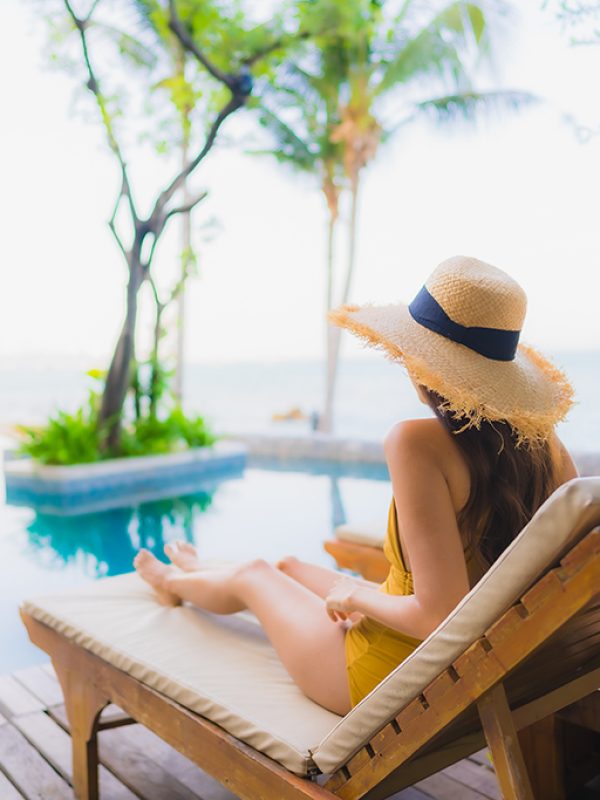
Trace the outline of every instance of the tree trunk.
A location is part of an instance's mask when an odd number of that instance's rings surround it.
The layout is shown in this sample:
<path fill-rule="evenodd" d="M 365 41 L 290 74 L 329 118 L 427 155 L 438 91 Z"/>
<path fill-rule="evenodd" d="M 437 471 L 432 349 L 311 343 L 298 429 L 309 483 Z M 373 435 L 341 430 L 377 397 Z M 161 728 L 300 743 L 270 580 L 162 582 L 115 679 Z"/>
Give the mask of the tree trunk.
<path fill-rule="evenodd" d="M 150 418 L 155 418 L 157 414 L 159 397 L 158 384 L 161 379 L 160 370 L 159 349 L 161 334 L 162 316 L 165 306 L 161 304 L 157 301 L 156 308 L 156 314 L 154 332 L 154 340 L 150 363 L 151 372 L 149 382 L 149 408 L 148 413 Z"/>
<path fill-rule="evenodd" d="M 142 282 L 142 269 L 137 261 L 130 269 L 130 276 L 127 292 L 127 304 L 125 321 L 114 352 L 108 372 L 102 399 L 98 422 L 99 427 L 106 427 L 103 443 L 103 448 L 106 452 L 117 454 L 120 443 L 121 414 L 126 395 L 131 382 L 131 367 L 135 351 L 135 335 L 138 301 L 138 292 Z"/>
<path fill-rule="evenodd" d="M 139 365 L 132 360 L 132 370 L 133 372 L 132 385 L 134 396 L 134 411 L 135 419 L 138 423 L 142 417 L 141 388 L 139 378 Z"/>
<path fill-rule="evenodd" d="M 333 412 L 339 362 L 341 335 L 342 329 L 336 326 L 329 326 L 327 379 L 324 410 L 320 419 L 319 430 L 329 433 L 333 431 Z M 351 198 L 351 212 L 349 228 L 349 245 L 347 266 L 341 304 L 347 304 L 349 297 L 356 259 L 357 220 L 358 212 L 358 175 L 353 183 Z"/>
<path fill-rule="evenodd" d="M 333 300 L 333 279 L 334 257 L 334 239 L 337 217 L 330 209 L 327 231 L 327 251 L 326 274 L 326 291 L 325 308 L 326 314 L 332 308 Z M 325 376 L 325 386 L 328 387 L 330 382 L 330 375 L 333 363 L 332 330 L 333 326 L 325 319 L 326 349 Z M 324 411 L 318 418 L 317 430 L 325 431 L 330 429 L 331 421 L 328 415 L 327 403 L 325 403 Z"/>
<path fill-rule="evenodd" d="M 188 266 L 187 262 L 191 248 L 191 212 L 182 214 L 181 227 L 181 250 L 183 255 L 181 265 L 181 276 L 182 284 L 177 298 L 176 319 L 176 356 L 173 393 L 180 406 L 183 402 L 183 380 L 185 344 L 186 277 Z M 182 171 L 187 167 L 189 152 L 189 112 L 186 106 L 182 123 L 181 166 Z M 191 200 L 187 178 L 185 178 L 182 185 L 182 206 L 187 206 Z M 183 76 L 185 76 L 185 52 L 181 46 L 178 49 L 178 68 Z"/>
<path fill-rule="evenodd" d="M 186 278 L 187 262 L 191 248 L 191 214 L 189 212 L 182 215 L 181 228 L 181 246 L 183 255 L 181 267 L 182 272 L 181 276 L 182 284 L 177 298 L 176 345 L 176 359 L 174 381 L 174 395 L 179 404 L 183 404 L 183 382 L 185 343 Z M 186 179 L 183 185 L 182 192 L 182 205 L 189 203 L 191 199 Z M 187 162 L 187 147 L 185 143 L 182 150 L 182 165 Z"/>

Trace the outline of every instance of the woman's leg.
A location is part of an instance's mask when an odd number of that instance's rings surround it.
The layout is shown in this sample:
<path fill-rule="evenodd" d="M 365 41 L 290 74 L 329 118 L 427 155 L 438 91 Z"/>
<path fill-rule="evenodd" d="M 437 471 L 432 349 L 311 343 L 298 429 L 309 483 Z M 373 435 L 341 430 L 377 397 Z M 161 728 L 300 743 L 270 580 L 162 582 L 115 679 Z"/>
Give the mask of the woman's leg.
<path fill-rule="evenodd" d="M 344 642 L 346 626 L 342 623 L 333 623 L 326 613 L 323 600 L 311 591 L 266 562 L 259 560 L 228 570 L 215 572 L 209 571 L 183 573 L 160 562 L 145 550 L 136 556 L 135 565 L 141 577 L 153 586 L 164 600 L 184 600 L 214 613 L 227 614 L 247 608 L 255 614 L 273 645 L 286 669 L 302 691 L 311 699 L 338 714 L 346 714 L 351 707 L 347 680 Z"/>
<path fill-rule="evenodd" d="M 307 562 L 302 561 L 294 556 L 286 556 L 275 564 L 278 569 L 301 584 L 321 598 L 325 599 L 336 581 L 342 577 L 340 572 Z M 165 553 L 174 564 L 186 572 L 201 571 L 203 567 L 194 546 L 189 542 L 179 540 L 165 545 Z M 348 616 L 349 622 L 358 622 L 363 615 L 357 612 Z M 365 581 L 357 578 L 356 580 L 376 589 L 380 584 Z"/>
<path fill-rule="evenodd" d="M 278 569 L 324 599 L 329 593 L 334 583 L 342 577 L 340 572 L 307 562 L 302 561 L 294 556 L 286 556 L 275 564 Z M 166 554 L 175 565 L 186 572 L 194 572 L 202 570 L 203 566 L 193 545 L 188 542 L 179 540 L 166 544 L 164 549 Z"/>

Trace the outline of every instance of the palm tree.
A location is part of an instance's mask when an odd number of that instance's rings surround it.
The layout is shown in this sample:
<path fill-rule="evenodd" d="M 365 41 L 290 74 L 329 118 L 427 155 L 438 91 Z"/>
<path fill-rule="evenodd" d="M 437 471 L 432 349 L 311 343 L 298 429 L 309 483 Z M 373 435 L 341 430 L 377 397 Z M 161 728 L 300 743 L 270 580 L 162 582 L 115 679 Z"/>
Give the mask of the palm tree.
<path fill-rule="evenodd" d="M 306 46 L 303 60 L 282 68 L 272 89 L 263 93 L 258 110 L 261 122 L 275 140 L 275 146 L 267 151 L 283 162 L 318 176 L 328 212 L 326 308 L 333 307 L 333 249 L 341 192 L 348 193 L 350 204 L 347 257 L 341 292 L 334 305 L 348 302 L 355 269 L 359 193 L 363 171 L 376 157 L 381 143 L 422 114 L 434 115 L 437 121 L 472 117 L 479 109 L 497 105 L 517 107 L 532 98 L 520 92 L 479 92 L 474 89 L 472 78 L 479 62 L 489 53 L 490 25 L 482 3 L 454 0 L 432 14 L 431 5 L 420 0 L 404 0 L 398 14 L 388 15 L 381 0 L 348 0 L 341 9 L 335 0 L 323 0 L 318 4 L 310 4 L 305 13 L 314 17 L 341 15 L 334 32 L 317 36 Z M 328 326 L 325 395 L 318 429 L 331 432 L 339 357 L 341 329 Z"/>
<path fill-rule="evenodd" d="M 347 54 L 344 41 L 334 36 L 322 42 L 318 50 L 319 62 L 314 73 L 297 64 L 288 63 L 282 68 L 279 84 L 274 88 L 270 83 L 264 88 L 261 99 L 254 103 L 259 115 L 259 121 L 273 136 L 277 143 L 276 148 L 253 152 L 273 155 L 280 162 L 312 175 L 317 175 L 327 211 L 325 293 L 325 311 L 332 307 L 334 300 L 334 251 L 336 227 L 339 219 L 339 203 L 344 184 L 343 145 L 330 134 L 340 127 L 340 88 L 348 71 Z M 327 364 L 332 361 L 334 341 L 330 328 L 326 329 Z M 301 122 L 288 123 L 283 119 L 287 111 L 293 113 L 298 108 L 301 112 Z M 275 106 L 279 113 L 271 110 L 270 105 Z"/>

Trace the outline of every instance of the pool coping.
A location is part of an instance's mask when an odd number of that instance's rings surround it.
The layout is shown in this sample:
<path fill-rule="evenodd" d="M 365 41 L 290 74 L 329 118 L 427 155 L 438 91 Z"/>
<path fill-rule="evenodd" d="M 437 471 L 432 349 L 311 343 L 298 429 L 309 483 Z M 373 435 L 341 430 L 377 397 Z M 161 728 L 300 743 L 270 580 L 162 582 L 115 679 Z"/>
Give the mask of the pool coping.
<path fill-rule="evenodd" d="M 240 431 L 226 435 L 247 446 L 250 455 L 257 456 L 278 457 L 284 459 L 311 459 L 332 461 L 386 464 L 382 441 L 339 436 L 320 432 L 311 432 L 304 434 L 257 433 Z"/>
<path fill-rule="evenodd" d="M 375 464 L 386 464 L 382 439 L 364 439 L 320 432 L 286 433 L 236 431 L 222 434 L 222 438 L 212 447 L 224 451 L 230 447 L 241 447 L 249 456 L 273 458 L 290 461 L 308 459 Z M 77 475 L 79 470 L 83 471 L 93 469 L 99 476 L 104 470 L 113 474 L 125 474 L 135 470 L 136 465 L 154 468 L 183 465 L 207 458 L 210 448 L 197 448 L 180 453 L 158 456 L 133 457 L 126 459 L 119 459 L 120 465 L 110 461 L 87 465 L 77 465 L 65 467 L 37 465 L 35 475 L 57 480 L 68 470 L 64 477 Z M 596 452 L 574 452 L 574 459 L 582 475 L 600 475 L 600 450 Z M 29 459 L 14 458 L 13 452 L 7 451 L 5 455 L 4 470 L 6 474 L 16 475 L 29 469 L 20 465 Z"/>
<path fill-rule="evenodd" d="M 227 436 L 246 445 L 250 456 L 289 460 L 297 460 L 308 459 L 375 464 L 386 464 L 382 440 L 363 439 L 319 432 L 295 433 L 248 432 L 238 431 Z M 600 475 L 600 450 L 596 452 L 574 452 L 573 457 L 581 476 Z"/>

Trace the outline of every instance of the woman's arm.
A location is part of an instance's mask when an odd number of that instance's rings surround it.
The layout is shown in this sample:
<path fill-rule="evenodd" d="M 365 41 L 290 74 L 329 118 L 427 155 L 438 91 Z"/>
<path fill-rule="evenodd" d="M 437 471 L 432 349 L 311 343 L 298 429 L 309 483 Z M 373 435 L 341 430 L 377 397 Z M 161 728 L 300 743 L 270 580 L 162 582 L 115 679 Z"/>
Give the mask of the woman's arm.
<path fill-rule="evenodd" d="M 277 568 L 321 597 L 326 598 L 334 584 L 338 582 L 341 576 L 339 571 L 303 561 L 294 556 L 287 556 L 275 563 Z M 362 579 L 348 576 L 356 585 L 377 589 L 380 584 Z"/>
<path fill-rule="evenodd" d="M 394 496 L 399 527 L 410 561 L 414 584 L 414 595 L 404 596 L 388 595 L 369 587 L 355 586 L 344 578 L 335 585 L 325 601 L 331 619 L 343 618 L 349 613 L 359 611 L 392 628 L 417 638 L 426 638 L 469 591 L 469 583 L 462 543 L 450 494 L 435 443 L 419 421 L 410 421 L 394 427 L 387 436 L 384 445 Z"/>

